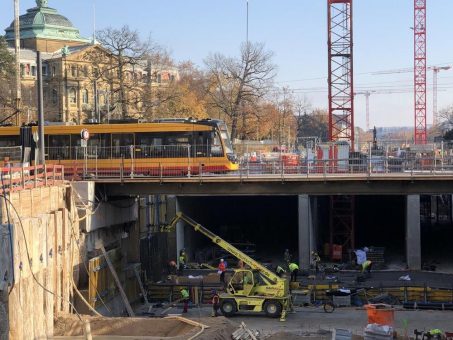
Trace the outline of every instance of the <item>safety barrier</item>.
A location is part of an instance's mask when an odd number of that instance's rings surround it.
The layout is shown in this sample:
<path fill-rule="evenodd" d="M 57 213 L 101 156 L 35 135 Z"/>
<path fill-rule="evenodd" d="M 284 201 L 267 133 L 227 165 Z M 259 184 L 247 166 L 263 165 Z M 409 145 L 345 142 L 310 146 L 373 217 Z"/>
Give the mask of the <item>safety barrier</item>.
<path fill-rule="evenodd" d="M 61 165 L 65 165 L 67 178 L 75 180 L 84 179 L 109 178 L 167 178 L 190 177 L 234 176 L 242 178 L 270 175 L 284 177 L 302 176 L 306 177 L 333 176 L 343 175 L 352 177 L 357 176 L 380 177 L 378 176 L 400 174 L 413 177 L 423 175 L 437 176 L 453 174 L 453 162 L 440 164 L 428 159 L 409 159 L 397 164 L 384 160 L 378 162 L 366 162 L 359 165 L 350 159 L 344 160 L 320 160 L 315 163 L 309 163 L 301 162 L 296 165 L 288 165 L 281 161 L 264 162 L 258 163 L 241 162 L 237 170 L 228 170 L 225 165 L 220 165 L 215 162 L 201 163 L 194 159 L 184 158 L 174 159 L 170 162 L 150 158 L 146 160 L 122 157 L 118 159 L 82 159 L 63 162 L 57 161 Z"/>
<path fill-rule="evenodd" d="M 23 166 L 19 167 L 15 166 L 8 166 L 0 168 L 0 181 L 2 189 L 2 193 L 19 191 L 25 189 L 40 187 L 41 186 L 54 185 L 63 181 L 65 176 L 64 171 L 64 167 L 60 165 L 39 165 L 37 166 Z"/>
<path fill-rule="evenodd" d="M 210 145 L 203 144 L 199 145 L 179 144 L 175 145 L 153 145 L 106 147 L 95 146 L 81 147 L 46 147 L 46 158 L 49 163 L 64 165 L 67 178 L 73 180 L 111 178 L 162 178 L 229 176 L 234 176 L 244 178 L 269 175 L 285 177 L 298 176 L 310 177 L 347 175 L 351 177 L 370 176 L 380 176 L 388 174 L 401 174 L 405 176 L 430 175 L 453 175 L 453 152 L 442 152 L 440 156 L 435 153 L 429 155 L 424 153 L 406 153 L 399 156 L 385 154 L 381 155 L 352 153 L 343 158 L 338 154 L 331 158 L 324 159 L 310 156 L 303 157 L 294 153 L 271 153 L 267 156 L 262 158 L 244 156 L 240 157 L 239 164 L 228 163 L 227 158 L 222 156 L 220 150 Z"/>

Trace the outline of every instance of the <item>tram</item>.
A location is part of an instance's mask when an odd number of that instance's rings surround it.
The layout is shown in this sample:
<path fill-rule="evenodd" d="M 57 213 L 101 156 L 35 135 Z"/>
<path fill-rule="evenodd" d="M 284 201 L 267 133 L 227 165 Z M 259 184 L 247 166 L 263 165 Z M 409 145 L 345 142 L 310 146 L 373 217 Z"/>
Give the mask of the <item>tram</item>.
<path fill-rule="evenodd" d="M 223 121 L 210 119 L 197 120 L 189 119 L 160 119 L 149 123 L 88 124 L 82 125 L 48 125 L 44 126 L 46 164 L 64 164 L 66 175 L 78 176 L 81 174 L 99 176 L 132 176 L 149 175 L 154 176 L 181 175 L 205 173 L 223 173 L 237 170 L 239 166 L 233 150 L 226 125 Z M 0 147 L 5 146 L 9 147 L 22 145 L 24 149 L 29 147 L 32 161 L 36 150 L 37 126 L 26 127 L 0 127 Z"/>

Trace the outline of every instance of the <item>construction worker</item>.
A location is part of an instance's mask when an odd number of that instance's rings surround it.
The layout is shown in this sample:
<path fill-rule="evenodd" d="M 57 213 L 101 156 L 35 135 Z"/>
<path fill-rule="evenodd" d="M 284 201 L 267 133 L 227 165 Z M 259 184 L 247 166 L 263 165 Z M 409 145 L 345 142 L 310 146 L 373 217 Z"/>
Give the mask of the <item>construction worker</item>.
<path fill-rule="evenodd" d="M 225 283 L 225 275 L 226 267 L 224 261 L 224 259 L 220 259 L 220 261 L 218 267 L 218 274 L 220 274 L 220 283 L 221 281 L 224 285 Z"/>
<path fill-rule="evenodd" d="M 189 293 L 189 292 L 186 288 L 182 288 L 180 291 L 181 295 L 181 300 L 183 303 L 183 309 L 182 313 L 187 313 L 188 311 Z"/>
<path fill-rule="evenodd" d="M 288 263 L 291 261 L 291 255 L 289 251 L 289 249 L 285 249 L 284 256 L 284 260 L 287 264 Z"/>
<path fill-rule="evenodd" d="M 277 265 L 276 269 L 276 273 L 279 277 L 283 277 L 281 276 L 286 273 L 286 270 L 282 267 L 284 266 L 278 265 Z"/>
<path fill-rule="evenodd" d="M 177 265 L 175 261 L 174 260 L 170 260 L 172 261 L 169 261 L 168 266 L 168 274 L 171 275 L 175 275 L 177 272 Z"/>
<path fill-rule="evenodd" d="M 219 296 L 216 290 L 212 290 L 212 295 L 211 299 L 212 305 L 212 311 L 211 315 L 212 317 L 216 317 L 218 316 L 219 302 Z"/>
<path fill-rule="evenodd" d="M 182 276 L 183 274 L 183 270 L 185 269 L 186 265 L 186 254 L 184 249 L 181 249 L 179 257 L 179 275 Z"/>
<path fill-rule="evenodd" d="M 360 272 L 365 273 L 366 271 L 369 275 L 370 274 L 372 266 L 372 262 L 373 261 L 367 260 L 362 263 L 362 271 Z"/>
<path fill-rule="evenodd" d="M 291 276 L 291 280 L 292 282 L 296 282 L 297 280 L 297 275 L 299 270 L 299 266 L 296 263 L 292 262 L 288 265 Z"/>
<path fill-rule="evenodd" d="M 244 269 L 244 262 L 241 260 L 239 260 L 238 263 L 238 268 L 240 269 Z"/>
<path fill-rule="evenodd" d="M 319 266 L 318 266 L 321 260 L 319 254 L 317 252 L 313 251 L 311 252 L 312 258 L 312 265 L 315 270 L 316 275 L 317 274 L 319 270 Z"/>

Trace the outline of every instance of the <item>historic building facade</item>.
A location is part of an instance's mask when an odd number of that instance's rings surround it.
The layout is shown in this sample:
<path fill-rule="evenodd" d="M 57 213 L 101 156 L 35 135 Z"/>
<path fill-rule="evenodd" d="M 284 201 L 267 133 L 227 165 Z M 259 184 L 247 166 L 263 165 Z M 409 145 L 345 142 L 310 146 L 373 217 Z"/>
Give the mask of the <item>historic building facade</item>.
<path fill-rule="evenodd" d="M 178 79 L 178 70 L 173 67 L 150 67 L 148 61 L 143 61 L 141 66 L 123 71 L 123 80 L 127 89 L 121 105 L 119 104 L 118 81 L 115 70 L 108 67 L 112 62 L 113 56 L 106 50 L 91 40 L 81 37 L 79 31 L 69 20 L 54 9 L 49 7 L 46 0 L 36 0 L 37 6 L 28 10 L 26 14 L 20 16 L 20 28 L 22 95 L 22 108 L 21 123 L 36 120 L 36 78 L 37 74 L 36 63 L 36 51 L 41 51 L 43 62 L 44 111 L 46 121 L 82 123 L 88 121 L 108 122 L 112 118 L 119 118 L 126 111 L 129 118 L 144 118 L 147 108 L 146 101 L 153 89 L 161 87 Z M 5 38 L 14 54 L 14 22 L 6 30 Z"/>

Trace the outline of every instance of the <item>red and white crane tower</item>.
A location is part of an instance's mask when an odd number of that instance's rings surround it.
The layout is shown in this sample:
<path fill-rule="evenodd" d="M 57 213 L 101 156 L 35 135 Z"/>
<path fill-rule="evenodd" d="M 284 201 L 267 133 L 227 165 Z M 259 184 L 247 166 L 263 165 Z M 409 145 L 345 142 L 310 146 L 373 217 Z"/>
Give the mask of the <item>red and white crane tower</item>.
<path fill-rule="evenodd" d="M 328 89 L 329 111 L 329 135 L 330 141 L 345 140 L 351 142 L 351 148 L 354 149 L 354 102 L 353 79 L 353 40 L 352 17 L 352 0 L 327 0 L 328 8 Z"/>
<path fill-rule="evenodd" d="M 354 147 L 354 101 L 353 78 L 353 51 L 352 0 L 327 0 L 328 24 L 328 90 L 329 112 L 329 141 L 349 141 L 352 151 Z M 344 249 L 355 249 L 354 219 L 355 201 L 353 196 L 333 195 L 330 199 L 330 241 L 329 239 L 331 258 L 335 256 L 334 245 L 339 245 Z"/>
<path fill-rule="evenodd" d="M 426 119 L 426 74 L 427 70 L 426 63 L 426 0 L 414 0 L 414 25 L 413 29 L 414 33 L 414 98 L 415 120 L 414 140 L 415 144 L 425 144 L 427 140 Z"/>

